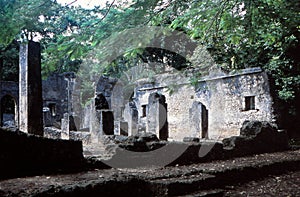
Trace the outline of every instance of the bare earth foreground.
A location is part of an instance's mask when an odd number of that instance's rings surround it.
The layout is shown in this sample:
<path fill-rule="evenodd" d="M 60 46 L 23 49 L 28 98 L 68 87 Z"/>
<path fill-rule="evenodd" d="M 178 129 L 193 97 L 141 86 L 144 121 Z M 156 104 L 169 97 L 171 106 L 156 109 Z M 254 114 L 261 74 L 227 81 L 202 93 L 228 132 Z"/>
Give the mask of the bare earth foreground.
<path fill-rule="evenodd" d="M 262 154 L 232 159 L 228 160 L 182 166 L 168 167 L 157 169 L 97 169 L 74 174 L 56 175 L 48 175 L 4 180 L 0 181 L 0 196 L 300 196 L 300 150 Z"/>
<path fill-rule="evenodd" d="M 246 184 L 234 187 L 235 186 L 229 186 L 227 187 L 227 191 L 225 196 L 275 196 L 283 196 L 288 197 L 296 196 L 294 197 L 300 196 L 300 171 L 295 171 L 297 172 L 290 172 L 286 174 L 274 176 L 269 176 L 256 181 L 252 181 Z"/>

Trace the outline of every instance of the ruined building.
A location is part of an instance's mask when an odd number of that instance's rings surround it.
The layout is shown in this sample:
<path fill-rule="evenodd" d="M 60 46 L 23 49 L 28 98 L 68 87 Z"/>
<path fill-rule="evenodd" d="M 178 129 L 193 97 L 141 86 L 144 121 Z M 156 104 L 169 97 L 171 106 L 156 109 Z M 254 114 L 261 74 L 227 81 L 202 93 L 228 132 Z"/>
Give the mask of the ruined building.
<path fill-rule="evenodd" d="M 106 110 L 111 110 L 114 115 L 115 127 L 114 134 L 134 135 L 140 132 L 147 132 L 154 133 L 162 140 L 170 140 L 181 141 L 185 137 L 194 137 L 210 139 L 221 139 L 232 136 L 238 135 L 243 122 L 247 120 L 274 121 L 272 102 L 267 74 L 259 68 L 250 68 L 230 73 L 226 73 L 219 70 L 211 70 L 209 74 L 198 81 L 197 85 L 192 86 L 188 80 L 183 78 L 179 75 L 165 74 L 156 76 L 155 82 L 147 79 L 140 80 L 136 83 L 132 94 L 124 92 L 122 88 L 122 83 L 116 80 L 104 77 L 100 78 L 95 95 L 105 101 L 108 105 Z M 175 90 L 170 93 L 170 86 L 175 86 Z M 129 94 L 131 98 L 124 98 Z"/>
<path fill-rule="evenodd" d="M 242 124 L 246 120 L 250 120 L 273 121 L 272 101 L 270 93 L 267 74 L 259 68 L 240 70 L 238 73 L 223 73 L 216 76 L 207 76 L 198 83 L 196 87 L 192 86 L 188 83 L 177 83 L 177 90 L 170 94 L 168 90 L 168 82 L 160 83 L 159 80 L 163 81 L 163 76 L 159 79 L 157 84 L 144 82 L 141 86 L 137 86 L 134 91 L 134 96 L 126 103 L 124 99 L 120 96 L 122 94 L 122 87 L 116 88 L 117 80 L 105 77 L 101 77 L 95 93 L 96 98 L 94 103 L 95 111 L 99 110 L 111 118 L 107 122 L 113 124 L 110 128 L 104 129 L 103 134 L 112 135 L 112 134 L 133 135 L 139 132 L 151 132 L 157 134 L 160 139 L 165 140 L 181 140 L 186 136 L 213 139 L 228 137 L 234 135 L 239 135 L 239 130 Z M 91 105 L 86 107 L 80 114 L 74 114 L 72 99 L 79 95 L 73 95 L 73 91 L 75 78 L 73 74 L 68 73 L 60 75 L 56 74 L 43 81 L 43 118 L 45 126 L 59 126 L 60 121 L 63 117 L 63 113 L 69 113 L 81 120 L 77 123 L 78 130 L 89 128 L 91 124 Z M 17 125 L 18 121 L 18 95 L 19 87 L 17 83 L 11 82 L 1 82 L 1 120 L 2 126 Z M 111 110 L 112 115 L 108 115 Z"/>
<path fill-rule="evenodd" d="M 213 66 L 208 74 L 202 77 L 195 85 L 191 85 L 188 78 L 176 73 L 157 74 L 151 79 L 140 79 L 128 86 L 122 80 L 101 76 L 94 90 L 94 99 L 87 105 L 82 105 L 80 100 L 81 96 L 78 86 L 75 73 L 55 74 L 42 82 L 42 106 L 40 110 L 43 114 L 43 122 L 45 127 L 60 127 L 67 131 L 66 136 L 70 135 L 69 130 L 78 131 L 89 137 L 89 142 L 103 135 L 133 135 L 144 132 L 155 133 L 161 140 L 182 141 L 184 137 L 193 137 L 216 140 L 231 136 L 238 135 L 243 122 L 247 120 L 274 121 L 272 102 L 267 74 L 261 68 L 251 68 L 233 72 L 226 72 Z M 24 120 L 18 112 L 19 104 L 19 84 L 12 82 L 1 82 L 0 94 L 1 104 L 1 126 L 22 125 Z M 60 121 L 69 122 L 67 127 Z"/>

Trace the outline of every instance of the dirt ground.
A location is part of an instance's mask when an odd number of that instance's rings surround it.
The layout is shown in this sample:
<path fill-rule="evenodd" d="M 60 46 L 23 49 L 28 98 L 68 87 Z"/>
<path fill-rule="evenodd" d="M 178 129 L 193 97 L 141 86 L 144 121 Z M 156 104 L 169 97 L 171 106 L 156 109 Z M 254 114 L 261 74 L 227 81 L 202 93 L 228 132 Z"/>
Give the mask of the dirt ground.
<path fill-rule="evenodd" d="M 228 180 L 237 180 L 241 179 L 240 175 L 245 176 L 251 176 L 250 172 L 262 172 L 262 165 L 267 169 L 275 163 L 276 169 L 287 168 L 284 164 L 297 162 L 297 169 L 300 169 L 298 165 L 300 160 L 300 150 L 295 151 L 290 151 L 274 153 L 262 154 L 222 161 L 215 161 L 207 163 L 203 163 L 184 166 L 175 166 L 156 169 L 97 169 L 71 174 L 49 175 L 19 178 L 0 181 L 0 196 L 51 196 L 58 193 L 65 192 L 71 192 L 82 191 L 84 194 L 93 188 L 111 187 L 114 188 L 124 187 L 130 195 L 130 187 L 134 192 L 136 189 L 136 185 L 130 185 L 132 180 L 137 181 L 137 185 L 146 183 L 152 186 L 156 183 L 176 193 L 178 189 L 176 185 L 187 187 L 185 186 L 204 184 L 212 178 L 216 178 L 225 174 Z M 300 196 L 300 171 L 295 171 L 287 172 L 283 171 L 284 174 L 269 176 L 262 175 L 254 181 L 238 184 L 238 181 L 232 184 L 225 181 L 221 187 L 223 196 L 277 196 L 296 197 Z M 188 194 L 189 190 L 180 193 L 184 194 Z M 197 189 L 191 188 L 195 191 L 200 191 Z M 210 188 L 214 190 L 219 188 Z M 143 196 L 150 196 L 146 194 Z"/>
<path fill-rule="evenodd" d="M 269 176 L 259 180 L 252 181 L 246 184 L 235 186 L 228 186 L 224 189 L 226 189 L 224 196 L 231 197 L 236 196 L 240 196 L 255 197 L 259 196 L 266 197 L 299 197 L 300 195 L 300 171 L 296 171 L 298 172 L 292 172 L 285 174 L 277 176 Z"/>

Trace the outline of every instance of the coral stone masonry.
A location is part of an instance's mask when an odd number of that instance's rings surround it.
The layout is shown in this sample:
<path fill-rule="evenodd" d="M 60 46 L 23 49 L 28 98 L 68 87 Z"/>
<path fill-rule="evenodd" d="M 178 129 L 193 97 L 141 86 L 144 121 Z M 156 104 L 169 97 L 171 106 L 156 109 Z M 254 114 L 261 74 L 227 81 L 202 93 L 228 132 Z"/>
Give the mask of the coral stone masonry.
<path fill-rule="evenodd" d="M 25 132 L 38 135 L 43 136 L 43 131 L 42 106 L 43 108 L 42 99 L 42 91 L 41 68 L 41 63 L 40 44 L 30 41 L 25 44 L 21 44 L 20 48 L 19 73 L 19 129 Z"/>

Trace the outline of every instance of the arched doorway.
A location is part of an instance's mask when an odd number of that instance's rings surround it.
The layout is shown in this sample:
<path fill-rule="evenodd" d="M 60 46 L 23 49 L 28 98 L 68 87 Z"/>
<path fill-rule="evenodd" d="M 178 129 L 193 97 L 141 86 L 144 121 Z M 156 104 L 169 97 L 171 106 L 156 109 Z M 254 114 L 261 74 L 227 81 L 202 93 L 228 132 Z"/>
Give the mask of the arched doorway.
<path fill-rule="evenodd" d="M 17 109 L 16 100 L 10 95 L 5 95 L 1 100 L 1 126 L 8 127 L 13 127 L 17 125 L 17 119 L 18 121 L 17 114 Z"/>

